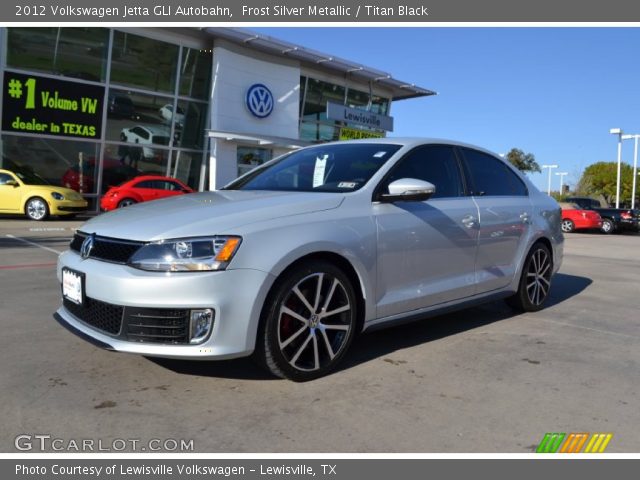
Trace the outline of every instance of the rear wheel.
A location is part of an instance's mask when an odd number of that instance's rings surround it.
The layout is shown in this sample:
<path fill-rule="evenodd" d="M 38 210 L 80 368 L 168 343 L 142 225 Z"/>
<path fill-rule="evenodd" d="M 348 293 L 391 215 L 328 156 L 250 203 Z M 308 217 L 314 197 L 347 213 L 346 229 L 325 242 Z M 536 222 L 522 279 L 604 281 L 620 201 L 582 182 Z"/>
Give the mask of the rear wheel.
<path fill-rule="evenodd" d="M 574 231 L 575 229 L 575 225 L 573 221 L 569 219 L 563 219 L 561 224 L 562 230 L 565 233 L 570 233 Z"/>
<path fill-rule="evenodd" d="M 119 208 L 123 208 L 134 204 L 137 203 L 135 200 L 129 198 L 125 198 L 120 201 L 117 206 Z"/>
<path fill-rule="evenodd" d="M 528 312 L 537 311 L 542 309 L 549 293 L 552 273 L 553 268 L 551 254 L 548 248 L 542 243 L 536 243 L 530 251 L 525 261 L 517 292 L 505 301 L 516 310 Z"/>
<path fill-rule="evenodd" d="M 609 234 L 613 232 L 615 228 L 613 221 L 610 219 L 603 219 L 601 229 L 602 233 Z"/>
<path fill-rule="evenodd" d="M 308 381 L 325 375 L 335 368 L 345 355 L 355 335 L 357 320 L 357 304 L 355 291 L 349 279 L 339 268 L 325 261 L 311 261 L 300 265 L 287 272 L 278 280 L 263 312 L 261 336 L 258 340 L 256 354 L 263 365 L 274 375 L 296 381 Z"/>
<path fill-rule="evenodd" d="M 48 217 L 49 213 L 48 205 L 41 197 L 35 197 L 30 199 L 27 203 L 25 207 L 25 213 L 29 219 L 39 221 L 44 220 Z"/>

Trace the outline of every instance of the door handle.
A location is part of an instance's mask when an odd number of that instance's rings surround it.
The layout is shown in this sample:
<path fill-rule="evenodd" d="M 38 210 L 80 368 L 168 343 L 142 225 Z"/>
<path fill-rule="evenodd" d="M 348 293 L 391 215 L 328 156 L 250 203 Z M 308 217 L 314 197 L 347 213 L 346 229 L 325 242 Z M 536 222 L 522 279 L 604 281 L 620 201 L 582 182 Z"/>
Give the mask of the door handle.
<path fill-rule="evenodd" d="M 475 228 L 477 225 L 477 218 L 472 215 L 467 215 L 461 219 L 462 224 L 467 228 Z"/>
<path fill-rule="evenodd" d="M 520 219 L 521 219 L 523 223 L 528 224 L 530 223 L 530 216 L 528 212 L 522 212 L 524 213 L 520 214 Z"/>

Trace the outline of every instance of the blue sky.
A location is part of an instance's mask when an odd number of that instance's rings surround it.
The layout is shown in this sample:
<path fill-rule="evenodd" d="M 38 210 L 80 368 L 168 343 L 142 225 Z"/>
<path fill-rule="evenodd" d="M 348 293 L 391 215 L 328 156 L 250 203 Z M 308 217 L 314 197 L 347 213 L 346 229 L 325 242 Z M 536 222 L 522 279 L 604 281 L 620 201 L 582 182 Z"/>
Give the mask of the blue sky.
<path fill-rule="evenodd" d="M 413 27 L 397 28 L 368 28 L 289 27 L 285 28 L 249 28 L 255 31 L 386 71 L 398 79 L 437 91 L 438 96 L 396 102 L 392 109 L 396 129 L 390 136 L 424 136 L 449 138 L 479 145 L 499 153 L 504 153 L 515 147 L 534 154 L 539 164 L 559 164 L 557 171 L 568 171 L 565 183 L 575 184 L 584 168 L 597 161 L 615 161 L 617 154 L 617 138 L 609 133 L 609 128 L 620 127 L 625 133 L 640 134 L 640 28 L 492 28 L 488 27 L 438 28 Z M 633 163 L 633 140 L 623 143 L 623 161 Z M 547 187 L 547 171 L 530 177 L 544 191 Z M 559 189 L 559 177 L 552 175 L 552 189 Z"/>

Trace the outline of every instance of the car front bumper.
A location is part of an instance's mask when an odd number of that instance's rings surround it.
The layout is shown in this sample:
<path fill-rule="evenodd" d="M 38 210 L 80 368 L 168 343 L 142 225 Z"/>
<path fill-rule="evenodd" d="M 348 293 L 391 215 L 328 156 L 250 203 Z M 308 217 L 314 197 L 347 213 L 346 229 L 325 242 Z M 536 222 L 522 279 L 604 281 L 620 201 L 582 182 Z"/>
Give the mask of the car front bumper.
<path fill-rule="evenodd" d="M 122 328 L 119 332 L 110 333 L 84 321 L 63 305 L 56 311 L 55 318 L 73 333 L 105 349 L 157 357 L 210 360 L 247 356 L 253 352 L 261 309 L 273 279 L 268 273 L 250 269 L 229 270 L 216 272 L 171 273 L 142 271 L 123 265 L 89 259 L 83 260 L 76 252 L 68 251 L 59 256 L 57 271 L 58 279 L 61 283 L 63 266 L 85 274 L 84 296 L 98 303 L 130 309 L 213 309 L 214 319 L 211 333 L 202 344 L 177 344 L 129 341 L 122 333 L 126 328 L 127 314 L 121 316 Z"/>
<path fill-rule="evenodd" d="M 67 215 L 82 212 L 87 210 L 88 204 L 87 200 L 81 199 L 83 200 L 69 200 L 53 201 L 49 201 L 49 210 L 52 215 Z"/>

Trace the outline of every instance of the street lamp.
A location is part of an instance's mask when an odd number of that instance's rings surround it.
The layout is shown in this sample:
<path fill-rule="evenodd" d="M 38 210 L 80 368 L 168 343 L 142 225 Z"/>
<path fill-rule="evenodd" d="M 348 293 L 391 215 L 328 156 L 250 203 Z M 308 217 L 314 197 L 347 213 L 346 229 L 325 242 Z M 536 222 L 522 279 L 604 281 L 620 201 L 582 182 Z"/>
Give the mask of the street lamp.
<path fill-rule="evenodd" d="M 541 168 L 543 169 L 548 168 L 548 190 L 547 192 L 550 197 L 551 193 L 551 170 L 558 167 L 557 163 L 552 165 L 542 165 Z"/>
<path fill-rule="evenodd" d="M 622 140 L 634 138 L 635 139 L 634 152 L 633 178 L 632 183 L 631 209 L 635 209 L 636 184 L 637 174 L 638 146 L 638 140 L 640 137 L 637 133 L 633 135 L 623 135 Z"/>
<path fill-rule="evenodd" d="M 556 172 L 555 175 L 560 176 L 560 189 L 559 191 L 562 196 L 563 190 L 563 178 L 569 173 L 567 172 Z"/>
<path fill-rule="evenodd" d="M 618 128 L 611 128 L 609 134 L 618 135 L 618 140 L 617 163 L 617 173 L 616 196 L 616 209 L 619 209 L 620 192 L 621 168 L 621 162 L 622 140 L 623 134 L 622 129 Z"/>

